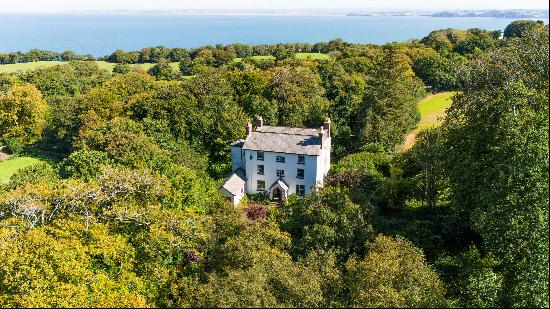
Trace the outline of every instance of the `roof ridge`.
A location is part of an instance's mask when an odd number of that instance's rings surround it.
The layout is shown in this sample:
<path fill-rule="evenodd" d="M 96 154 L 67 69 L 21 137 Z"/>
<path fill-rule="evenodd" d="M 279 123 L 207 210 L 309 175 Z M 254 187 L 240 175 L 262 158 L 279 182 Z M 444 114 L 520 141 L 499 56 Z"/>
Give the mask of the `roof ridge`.
<path fill-rule="evenodd" d="M 305 131 L 314 131 L 318 133 L 319 129 L 313 128 L 301 128 L 297 127 L 281 126 L 274 126 L 266 125 L 256 129 L 257 130 L 253 132 L 264 133 L 282 134 L 289 135 L 310 136 L 315 136 L 318 134 L 308 133 L 303 132 Z M 270 131 L 269 128 L 289 129 L 287 130 L 291 132 L 279 131 Z M 268 127 L 266 132 L 261 128 L 265 128 Z"/>

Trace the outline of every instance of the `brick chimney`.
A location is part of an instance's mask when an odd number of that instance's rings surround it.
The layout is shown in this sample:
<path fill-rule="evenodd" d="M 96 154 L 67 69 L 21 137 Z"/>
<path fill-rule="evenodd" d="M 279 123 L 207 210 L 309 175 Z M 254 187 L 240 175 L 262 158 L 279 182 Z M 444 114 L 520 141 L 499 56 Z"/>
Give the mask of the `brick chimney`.
<path fill-rule="evenodd" d="M 320 128 L 319 136 L 320 144 L 320 148 L 323 149 L 325 136 L 325 131 L 323 127 Z"/>
<path fill-rule="evenodd" d="M 259 128 L 263 126 L 263 119 L 260 115 L 256 120 L 256 128 Z"/>
<path fill-rule="evenodd" d="M 327 118 L 323 124 L 323 128 L 325 129 L 327 133 L 327 137 L 331 137 L 331 122 L 329 118 Z"/>
<path fill-rule="evenodd" d="M 249 122 L 248 121 L 246 128 L 246 136 L 250 135 L 250 134 L 252 131 L 252 124 Z"/>

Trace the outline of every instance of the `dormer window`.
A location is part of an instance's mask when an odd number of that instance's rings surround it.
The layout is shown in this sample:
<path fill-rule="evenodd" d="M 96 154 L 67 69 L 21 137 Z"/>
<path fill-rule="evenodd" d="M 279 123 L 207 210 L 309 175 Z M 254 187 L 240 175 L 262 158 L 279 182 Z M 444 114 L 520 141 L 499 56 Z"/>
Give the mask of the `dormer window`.
<path fill-rule="evenodd" d="M 276 156 L 276 162 L 281 163 L 285 163 L 285 157 L 283 156 Z"/>
<path fill-rule="evenodd" d="M 257 160 L 262 161 L 264 161 L 264 152 L 262 151 L 257 151 Z"/>

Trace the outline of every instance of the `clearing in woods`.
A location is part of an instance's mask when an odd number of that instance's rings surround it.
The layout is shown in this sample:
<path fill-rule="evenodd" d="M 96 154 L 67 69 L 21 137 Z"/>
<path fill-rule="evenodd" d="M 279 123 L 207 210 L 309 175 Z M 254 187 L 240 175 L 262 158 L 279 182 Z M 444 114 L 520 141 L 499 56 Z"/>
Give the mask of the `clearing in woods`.
<path fill-rule="evenodd" d="M 11 64 L 6 64 L 0 65 L 0 73 L 14 73 L 27 71 L 36 69 L 40 68 L 49 67 L 57 65 L 65 64 L 68 62 L 56 61 L 38 61 L 34 62 Z M 116 64 L 103 61 L 95 61 L 97 65 L 101 68 L 111 72 Z M 130 64 L 130 67 L 137 67 L 146 71 L 155 65 L 155 63 L 144 63 L 142 64 Z M 179 71 L 179 62 L 174 62 L 170 64 L 174 70 Z"/>
<path fill-rule="evenodd" d="M 16 73 L 47 67 L 64 64 L 68 62 L 56 61 L 38 61 L 34 62 L 11 64 L 6 64 L 0 65 L 0 73 Z M 328 54 L 318 53 L 296 53 L 294 58 L 302 60 L 330 60 L 331 58 Z M 95 61 L 98 65 L 101 68 L 111 72 L 116 64 L 103 61 Z M 155 65 L 155 63 L 142 63 L 140 64 L 130 64 L 131 67 L 137 67 L 146 71 Z M 264 56 L 252 56 L 251 58 L 258 60 L 275 60 L 275 57 L 269 55 Z M 179 62 L 173 62 L 169 64 L 174 70 L 179 71 Z M 235 58 L 234 61 L 238 62 L 242 61 L 242 58 Z"/>
<path fill-rule="evenodd" d="M 40 159 L 26 156 L 20 157 L 13 157 L 8 159 L 4 161 L 0 161 L 0 184 L 7 183 L 12 175 L 22 168 L 33 165 L 44 161 Z"/>
<path fill-rule="evenodd" d="M 452 97 L 456 92 L 441 92 L 443 93 L 438 93 L 427 96 L 424 100 L 420 101 L 417 106 L 421 115 L 421 119 L 416 129 L 407 136 L 402 150 L 406 150 L 413 146 L 416 139 L 416 135 L 422 130 L 441 125 L 447 109 L 452 103 Z"/>

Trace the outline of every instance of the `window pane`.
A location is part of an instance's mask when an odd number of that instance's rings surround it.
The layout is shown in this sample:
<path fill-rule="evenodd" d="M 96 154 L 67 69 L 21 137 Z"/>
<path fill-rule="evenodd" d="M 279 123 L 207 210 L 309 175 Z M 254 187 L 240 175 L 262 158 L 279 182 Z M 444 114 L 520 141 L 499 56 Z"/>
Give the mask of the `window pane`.
<path fill-rule="evenodd" d="M 263 161 L 264 159 L 264 152 L 262 151 L 258 151 L 257 154 L 257 160 Z"/>
<path fill-rule="evenodd" d="M 304 196 L 305 194 L 305 186 L 303 185 L 296 185 L 296 194 L 300 196 Z"/>
<path fill-rule="evenodd" d="M 284 170 L 277 170 L 276 172 L 278 177 L 284 177 Z"/>
<path fill-rule="evenodd" d="M 304 177 L 304 169 L 297 169 L 297 178 L 303 179 Z"/>
<path fill-rule="evenodd" d="M 301 155 L 299 155 L 298 158 L 298 164 L 305 164 L 305 156 Z"/>
<path fill-rule="evenodd" d="M 258 180 L 257 183 L 257 191 L 264 191 L 265 189 L 265 181 L 261 180 Z"/>
<path fill-rule="evenodd" d="M 257 173 L 261 175 L 265 174 L 264 173 L 264 165 L 258 165 L 257 168 Z"/>

